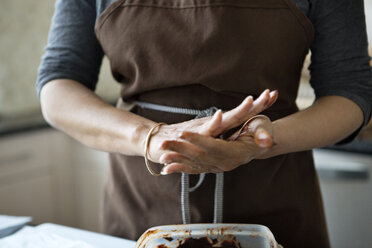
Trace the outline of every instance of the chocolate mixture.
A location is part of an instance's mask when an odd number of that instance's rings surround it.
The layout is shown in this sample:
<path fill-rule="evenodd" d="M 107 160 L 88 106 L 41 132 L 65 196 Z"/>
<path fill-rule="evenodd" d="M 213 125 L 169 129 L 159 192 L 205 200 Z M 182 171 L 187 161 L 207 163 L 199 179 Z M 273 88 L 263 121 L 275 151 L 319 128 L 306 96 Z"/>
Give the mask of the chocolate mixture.
<path fill-rule="evenodd" d="M 184 240 L 186 241 L 184 242 L 177 247 L 180 248 L 241 248 L 241 246 L 239 242 L 235 239 L 235 237 L 231 240 L 227 240 L 219 241 L 216 239 L 212 239 L 205 237 L 201 238 L 197 238 L 199 239 L 192 238 L 188 238 Z M 157 247 L 159 248 L 166 248 L 166 246 L 162 245 Z"/>

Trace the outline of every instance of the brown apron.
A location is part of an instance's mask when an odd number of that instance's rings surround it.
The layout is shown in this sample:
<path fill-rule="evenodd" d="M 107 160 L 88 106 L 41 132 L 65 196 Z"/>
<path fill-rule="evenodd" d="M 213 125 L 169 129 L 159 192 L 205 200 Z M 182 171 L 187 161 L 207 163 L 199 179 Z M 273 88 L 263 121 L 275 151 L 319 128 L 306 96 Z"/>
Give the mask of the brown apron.
<path fill-rule="evenodd" d="M 313 38 L 314 32 L 311 22 L 290 0 L 118 0 L 108 7 L 99 18 L 96 25 L 96 34 L 110 62 L 114 78 L 123 85 L 121 93 L 123 101 L 137 100 L 170 106 L 198 109 L 205 109 L 213 105 L 225 111 L 235 107 L 248 95 L 257 96 L 266 88 L 279 90 L 279 98 L 275 105 L 264 113 L 274 120 L 298 111 L 295 102 L 302 65 Z M 279 242 L 286 247 L 329 247 L 325 221 L 318 181 L 312 159 L 311 150 L 251 162 L 225 174 L 224 187 L 224 211 L 223 222 L 262 224 L 269 227 Z M 148 228 L 152 226 L 181 223 L 180 190 L 180 174 L 158 177 L 151 176 L 146 169 L 143 158 L 111 153 L 111 166 L 104 199 L 104 229 L 106 233 L 135 240 Z M 194 192 L 189 195 L 192 223 L 207 223 L 213 220 L 213 212 L 215 175 L 207 174 L 203 184 Z M 138 108 L 134 108 L 132 112 L 158 122 L 174 123 L 192 119 L 193 117 Z M 199 177 L 191 175 L 190 184 L 194 185 Z"/>

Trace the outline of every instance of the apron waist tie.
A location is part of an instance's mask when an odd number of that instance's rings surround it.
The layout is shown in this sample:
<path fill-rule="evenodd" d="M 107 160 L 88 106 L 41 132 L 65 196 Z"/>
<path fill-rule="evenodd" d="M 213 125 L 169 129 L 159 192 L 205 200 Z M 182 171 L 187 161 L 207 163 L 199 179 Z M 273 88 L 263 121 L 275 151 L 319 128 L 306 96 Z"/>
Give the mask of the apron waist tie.
<path fill-rule="evenodd" d="M 172 113 L 191 115 L 195 116 L 195 119 L 211 116 L 219 109 L 214 106 L 203 110 L 191 109 L 175 107 L 168 106 L 150 103 L 138 101 L 134 101 L 134 104 L 142 108 Z M 189 181 L 189 174 L 182 173 L 181 178 L 181 202 L 182 218 L 183 224 L 190 224 L 191 222 L 190 206 L 189 201 L 189 193 L 194 191 L 203 183 L 206 173 L 202 173 L 199 175 L 199 179 L 195 186 L 190 188 Z M 224 174 L 219 172 L 216 176 L 215 190 L 214 197 L 214 214 L 213 223 L 222 223 L 223 215 L 223 190 Z"/>

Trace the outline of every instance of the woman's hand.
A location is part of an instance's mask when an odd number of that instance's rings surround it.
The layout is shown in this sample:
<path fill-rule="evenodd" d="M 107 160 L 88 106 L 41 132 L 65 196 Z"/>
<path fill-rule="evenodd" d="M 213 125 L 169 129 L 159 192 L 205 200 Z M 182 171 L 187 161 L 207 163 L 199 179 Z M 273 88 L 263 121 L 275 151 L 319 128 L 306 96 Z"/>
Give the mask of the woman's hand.
<path fill-rule="evenodd" d="M 159 158 L 161 163 L 168 164 L 162 169 L 162 174 L 168 174 L 176 172 L 183 172 L 193 174 L 198 174 L 204 172 L 208 172 L 217 173 L 232 170 L 241 165 L 249 162 L 256 157 L 260 156 L 273 146 L 273 131 L 272 124 L 269 118 L 261 115 L 253 118 L 245 123 L 241 129 L 234 134 L 227 140 L 217 138 L 194 132 L 182 132 L 177 140 L 168 140 L 162 143 L 161 149 L 168 151 Z"/>
<path fill-rule="evenodd" d="M 219 110 L 212 116 L 169 125 L 162 125 L 156 130 L 154 130 L 150 143 L 149 152 L 149 159 L 154 162 L 161 162 L 160 158 L 166 151 L 158 148 L 165 142 L 177 140 L 180 133 L 187 132 L 197 133 L 205 137 L 214 138 L 227 131 L 242 124 L 248 119 L 258 114 L 271 106 L 276 100 L 278 95 L 277 91 L 273 91 L 265 90 L 254 102 L 252 97 L 248 96 L 240 105 L 233 109 L 224 113 Z"/>

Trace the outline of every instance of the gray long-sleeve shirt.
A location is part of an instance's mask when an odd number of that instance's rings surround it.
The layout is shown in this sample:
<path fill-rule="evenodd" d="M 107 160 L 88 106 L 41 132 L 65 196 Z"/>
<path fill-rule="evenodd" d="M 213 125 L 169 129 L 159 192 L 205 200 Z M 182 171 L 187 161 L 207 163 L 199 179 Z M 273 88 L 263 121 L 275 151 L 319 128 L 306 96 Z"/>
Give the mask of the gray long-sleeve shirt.
<path fill-rule="evenodd" d="M 367 124 L 371 117 L 372 107 L 372 72 L 369 62 L 370 58 L 367 50 L 368 44 L 366 30 L 363 0 L 292 0 L 310 19 L 315 29 L 315 37 L 311 47 L 312 54 L 310 67 L 311 77 L 310 81 L 317 98 L 329 95 L 337 95 L 345 97 L 353 101 L 362 109 L 364 116 L 364 124 Z M 94 90 L 96 85 L 103 56 L 103 52 L 95 36 L 94 29 L 95 22 L 99 16 L 114 0 L 56 0 L 55 11 L 52 21 L 48 44 L 40 66 L 36 87 L 39 95 L 41 89 L 45 84 L 54 79 L 71 79 L 79 82 Z M 350 141 L 356 134 L 355 133 L 343 141 Z"/>

